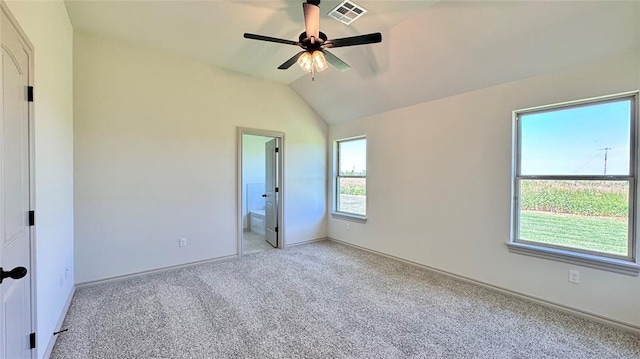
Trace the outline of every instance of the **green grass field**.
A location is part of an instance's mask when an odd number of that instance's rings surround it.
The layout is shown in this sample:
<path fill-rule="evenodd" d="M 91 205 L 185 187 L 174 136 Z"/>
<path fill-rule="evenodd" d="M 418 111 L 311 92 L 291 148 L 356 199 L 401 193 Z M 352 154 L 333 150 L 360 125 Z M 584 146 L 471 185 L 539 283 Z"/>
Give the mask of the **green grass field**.
<path fill-rule="evenodd" d="M 520 233 L 519 238 L 526 240 L 534 241 L 563 246 L 627 256 L 627 245 L 628 225 L 626 219 L 596 217 L 592 217 L 544 212 L 539 212 L 521 211 Z"/>
<path fill-rule="evenodd" d="M 579 181 L 557 180 L 553 181 L 545 180 L 523 180 L 521 184 L 521 210 L 552 212 L 591 216 L 622 217 L 628 216 L 629 192 L 628 181 Z"/>
<path fill-rule="evenodd" d="M 627 181 L 595 181 L 583 180 L 579 181 L 559 180 L 525 180 L 521 182 L 520 202 L 521 206 L 520 231 L 516 238 L 530 241 L 617 255 L 627 256 L 629 185 Z M 365 215 L 366 207 L 366 178 L 341 178 L 338 211 L 354 213 Z"/>
<path fill-rule="evenodd" d="M 342 212 L 353 213 L 361 215 L 366 215 L 366 196 L 362 195 L 352 195 L 340 194 L 338 208 L 338 210 Z"/>
<path fill-rule="evenodd" d="M 339 183 L 339 201 L 337 210 L 342 212 L 353 213 L 361 215 L 366 215 L 366 178 L 355 178 L 341 177 Z"/>

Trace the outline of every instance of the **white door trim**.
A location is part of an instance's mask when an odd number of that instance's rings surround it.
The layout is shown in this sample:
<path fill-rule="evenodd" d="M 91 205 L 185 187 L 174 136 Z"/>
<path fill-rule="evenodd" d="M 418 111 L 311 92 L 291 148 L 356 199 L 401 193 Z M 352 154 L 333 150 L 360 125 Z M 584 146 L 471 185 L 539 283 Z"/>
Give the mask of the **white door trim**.
<path fill-rule="evenodd" d="M 284 213 L 286 192 L 286 187 L 284 175 L 285 161 L 285 132 L 239 127 L 237 129 L 237 180 L 236 191 L 237 195 L 236 202 L 236 220 L 237 224 L 236 231 L 238 257 L 242 257 L 242 243 L 243 227 L 242 212 L 243 176 L 243 135 L 252 135 L 279 138 L 279 146 L 280 160 L 277 173 L 279 188 L 278 221 L 278 248 L 285 248 L 286 240 L 286 230 Z"/>
<path fill-rule="evenodd" d="M 29 195 L 30 209 L 35 211 L 35 145 L 34 141 L 35 137 L 35 109 L 34 102 L 28 102 L 29 152 Z M 25 50 L 29 55 L 28 86 L 34 86 L 34 70 L 35 66 L 34 55 L 34 47 L 17 20 L 13 15 L 4 0 L 0 0 L 0 9 L 7 17 L 11 24 L 18 34 L 19 39 Z M 36 231 L 34 225 L 30 229 L 29 243 L 30 241 L 30 261 L 31 293 L 31 331 L 37 334 L 37 288 L 36 284 L 37 270 L 35 261 L 36 255 L 36 250 L 35 246 L 36 242 Z M 37 346 L 38 339 L 42 342 L 41 338 L 37 338 L 36 348 L 31 351 L 31 356 L 33 359 L 37 358 L 38 347 Z"/>

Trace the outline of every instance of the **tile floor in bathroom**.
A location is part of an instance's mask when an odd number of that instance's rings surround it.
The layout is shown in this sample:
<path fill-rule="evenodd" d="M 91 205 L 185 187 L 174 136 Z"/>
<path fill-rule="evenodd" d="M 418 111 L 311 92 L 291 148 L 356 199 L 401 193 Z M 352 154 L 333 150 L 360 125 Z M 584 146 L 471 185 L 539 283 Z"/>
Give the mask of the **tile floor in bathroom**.
<path fill-rule="evenodd" d="M 274 249 L 270 244 L 266 241 L 264 236 L 254 233 L 250 231 L 243 231 L 243 246 L 242 250 L 243 254 L 247 254 L 252 253 L 259 252 L 267 250 Z"/>

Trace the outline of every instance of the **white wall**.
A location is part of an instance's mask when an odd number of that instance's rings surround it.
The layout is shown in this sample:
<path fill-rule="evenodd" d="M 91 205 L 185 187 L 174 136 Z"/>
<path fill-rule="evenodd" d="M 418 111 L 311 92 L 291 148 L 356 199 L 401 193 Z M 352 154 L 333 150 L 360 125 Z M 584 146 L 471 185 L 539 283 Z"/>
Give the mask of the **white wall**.
<path fill-rule="evenodd" d="M 72 61 L 73 31 L 63 1 L 38 2 L 22 1 L 8 1 L 7 4 L 34 46 L 35 67 L 34 71 L 35 155 L 36 262 L 37 314 L 36 322 L 38 343 L 37 347 L 38 357 L 42 357 L 73 287 L 73 116 Z M 64 279 L 65 268 L 69 269 L 68 276 Z M 62 274 L 64 283 L 59 283 Z"/>
<path fill-rule="evenodd" d="M 274 138 L 268 137 L 252 135 L 243 135 L 243 196 L 242 200 L 243 208 L 242 212 L 243 218 L 243 227 L 244 229 L 248 228 L 248 219 L 247 184 L 252 183 L 265 183 L 265 143 Z"/>
<path fill-rule="evenodd" d="M 640 328 L 640 278 L 510 253 L 505 244 L 509 240 L 512 110 L 640 89 L 640 52 L 600 63 L 501 85 L 404 108 L 351 122 L 330 126 L 330 140 L 366 134 L 368 145 L 368 220 L 366 224 L 352 223 L 348 232 L 345 220 L 329 219 L 329 236 L 344 241 L 473 279 L 625 323 Z M 581 284 L 575 285 L 567 282 L 568 268 L 578 268 L 581 272 Z"/>
<path fill-rule="evenodd" d="M 76 32 L 74 40 L 75 236 L 76 281 L 79 283 L 218 257 L 237 254 L 236 196 L 237 126 L 285 132 L 285 237 L 288 244 L 326 236 L 326 157 L 327 125 L 287 86 L 213 68 L 206 65 Z M 178 248 L 178 237 L 188 237 L 188 247 Z"/>

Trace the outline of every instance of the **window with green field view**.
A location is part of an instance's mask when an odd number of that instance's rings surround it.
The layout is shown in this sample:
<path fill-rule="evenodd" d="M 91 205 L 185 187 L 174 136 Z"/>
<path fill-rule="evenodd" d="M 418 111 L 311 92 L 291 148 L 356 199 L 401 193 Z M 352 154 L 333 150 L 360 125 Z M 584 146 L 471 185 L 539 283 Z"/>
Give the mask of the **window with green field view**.
<path fill-rule="evenodd" d="M 635 203 L 636 167 L 635 129 L 636 125 L 636 96 L 626 96 L 518 112 L 515 117 L 516 133 L 514 192 L 514 226 L 512 242 L 632 261 L 635 237 L 633 216 Z"/>
<path fill-rule="evenodd" d="M 337 155 L 335 186 L 335 212 L 344 214 L 360 216 L 362 217 L 366 216 L 366 138 L 360 138 L 337 141 L 336 145 Z"/>

